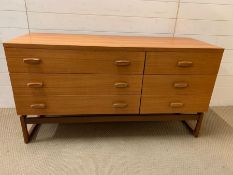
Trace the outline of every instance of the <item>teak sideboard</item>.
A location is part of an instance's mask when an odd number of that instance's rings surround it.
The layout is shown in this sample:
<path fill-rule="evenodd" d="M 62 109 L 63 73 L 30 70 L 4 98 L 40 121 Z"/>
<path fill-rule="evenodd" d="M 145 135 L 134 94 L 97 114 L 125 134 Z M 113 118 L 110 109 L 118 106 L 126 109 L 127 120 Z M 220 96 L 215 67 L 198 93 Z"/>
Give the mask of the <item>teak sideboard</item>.
<path fill-rule="evenodd" d="M 219 47 L 196 40 L 187 38 L 157 37 L 104 36 L 94 35 L 53 34 L 37 33 L 30 33 L 4 43 L 4 47 L 13 90 L 17 113 L 20 117 L 21 124 L 25 143 L 28 143 L 33 133 L 39 124 L 46 123 L 104 122 L 137 121 L 162 121 L 179 120 L 184 122 L 197 138 L 204 114 L 208 109 L 210 100 L 224 49 Z M 186 121 L 189 120 L 197 120 L 196 124 L 193 129 Z M 27 124 L 34 124 L 28 131 Z M 33 117 L 28 115 L 35 115 L 39 117 Z"/>

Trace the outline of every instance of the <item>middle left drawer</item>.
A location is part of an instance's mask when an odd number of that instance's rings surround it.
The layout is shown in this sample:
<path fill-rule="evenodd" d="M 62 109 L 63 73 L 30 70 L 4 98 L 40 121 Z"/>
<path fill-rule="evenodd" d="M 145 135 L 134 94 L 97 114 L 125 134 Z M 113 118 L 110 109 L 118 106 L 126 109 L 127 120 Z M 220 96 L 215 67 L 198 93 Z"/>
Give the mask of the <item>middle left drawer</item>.
<path fill-rule="evenodd" d="M 10 73 L 12 84 L 13 90 L 15 95 L 34 95 L 38 96 L 49 95 L 140 95 L 141 91 L 142 81 L 142 75 L 115 75 L 93 74 L 48 74 L 26 73 Z"/>

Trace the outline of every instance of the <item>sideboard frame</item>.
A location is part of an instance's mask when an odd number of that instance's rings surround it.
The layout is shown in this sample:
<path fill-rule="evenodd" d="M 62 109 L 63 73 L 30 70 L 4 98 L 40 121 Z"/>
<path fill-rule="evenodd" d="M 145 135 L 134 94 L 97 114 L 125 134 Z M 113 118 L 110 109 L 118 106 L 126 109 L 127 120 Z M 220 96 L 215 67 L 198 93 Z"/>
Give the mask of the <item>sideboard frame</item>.
<path fill-rule="evenodd" d="M 20 118 L 21 125 L 23 134 L 24 140 L 25 143 L 29 143 L 34 134 L 39 127 L 39 125 L 49 123 L 91 123 L 118 122 L 140 122 L 145 121 L 143 122 L 150 121 L 182 121 L 185 125 L 190 130 L 194 137 L 198 137 L 199 135 L 200 130 L 204 114 L 205 113 L 187 114 L 183 114 L 178 113 L 174 114 L 140 114 L 134 115 L 136 114 L 116 115 L 80 115 L 58 116 L 53 116 L 39 115 L 36 117 L 30 117 L 27 115 L 21 115 Z M 196 120 L 196 124 L 194 128 L 187 122 L 189 120 Z M 32 124 L 33 125 L 29 128 L 28 129 L 28 124 Z"/>

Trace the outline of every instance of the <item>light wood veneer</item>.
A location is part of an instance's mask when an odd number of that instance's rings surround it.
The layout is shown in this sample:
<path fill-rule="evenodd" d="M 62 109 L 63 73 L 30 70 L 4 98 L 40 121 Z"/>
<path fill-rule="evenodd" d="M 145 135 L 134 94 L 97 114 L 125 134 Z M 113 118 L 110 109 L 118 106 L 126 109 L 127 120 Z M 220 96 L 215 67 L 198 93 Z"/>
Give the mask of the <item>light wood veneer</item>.
<path fill-rule="evenodd" d="M 209 103 L 209 96 L 203 95 L 198 96 L 194 96 L 188 95 L 190 96 L 184 95 L 186 96 L 181 95 L 169 96 L 155 96 L 151 95 L 145 96 L 147 95 L 143 96 L 142 95 L 141 110 L 141 114 L 145 114 L 164 113 L 191 113 L 204 112 L 208 111 Z"/>
<path fill-rule="evenodd" d="M 142 75 L 120 75 L 112 74 L 114 75 L 102 74 L 43 74 L 31 73 L 33 74 L 27 73 L 13 73 L 9 76 L 11 76 L 12 84 L 15 95 L 34 95 L 38 96 L 53 95 L 118 95 L 140 95 L 141 93 L 142 79 Z"/>
<path fill-rule="evenodd" d="M 123 101 L 129 98 L 129 103 L 137 104 L 130 108 L 127 104 L 122 111 L 128 113 L 140 112 L 141 114 L 152 113 L 168 113 L 199 112 L 207 111 L 223 51 L 221 48 L 196 40 L 185 38 L 132 37 L 110 36 L 73 35 L 51 34 L 39 34 L 38 33 L 23 36 L 4 43 L 8 66 L 10 74 L 18 114 L 86 114 L 92 113 L 103 114 L 112 114 L 116 112 L 110 107 L 115 100 L 123 98 Z M 30 109 L 33 102 L 41 104 L 50 104 L 45 109 L 41 110 Z M 59 110 L 55 112 L 55 108 L 64 108 L 62 113 Z M 98 103 L 96 110 L 93 103 Z M 72 105 L 67 102 L 72 101 Z M 87 107 L 83 107 L 84 103 Z M 122 110 L 117 110 L 117 113 Z M 88 111 L 88 104 L 90 108 Z"/>
<path fill-rule="evenodd" d="M 214 85 L 216 77 L 215 75 L 144 75 L 143 86 L 142 95 L 165 96 L 163 95 L 170 96 L 179 95 L 183 95 L 187 96 L 192 95 L 198 96 L 202 95 L 210 97 L 212 93 L 212 89 Z"/>
<path fill-rule="evenodd" d="M 215 75 L 217 74 L 221 59 L 222 54 L 221 52 L 217 53 L 213 52 L 197 52 L 193 50 L 192 52 L 186 52 L 182 51 L 182 52 L 178 51 L 174 52 L 148 52 L 146 56 L 145 74 L 195 74 L 199 75 L 206 74 L 211 74 Z"/>
<path fill-rule="evenodd" d="M 217 52 L 222 52 L 223 48 L 218 47 L 214 45 L 193 39 L 181 37 L 171 38 L 173 37 L 154 37 L 132 36 L 121 36 L 99 35 L 93 35 L 63 34 L 41 33 L 31 33 L 13 39 L 9 41 L 4 43 L 5 48 L 37 48 L 54 49 L 52 48 L 67 49 L 78 49 L 76 48 L 87 50 L 87 49 L 96 50 L 121 50 L 152 51 L 175 51 L 179 50 L 186 51 L 191 51 L 196 50 L 206 52 L 206 51 Z"/>
<path fill-rule="evenodd" d="M 32 33 L 14 39 L 5 43 L 4 46 L 13 89 L 17 113 L 22 116 L 20 118 L 25 141 L 27 143 L 29 141 L 30 135 L 27 130 L 27 124 L 32 123 L 50 122 L 55 121 L 59 122 L 86 121 L 120 121 L 132 121 L 183 120 L 197 120 L 196 128 L 192 131 L 194 136 L 198 136 L 204 112 L 208 110 L 210 100 L 224 49 L 204 42 L 188 38 L 135 37 L 117 36 L 83 35 L 57 34 L 46 34 Z M 121 117 L 112 116 L 112 120 L 105 117 L 97 117 L 93 118 L 83 117 L 76 119 L 66 116 L 62 118 L 46 118 L 30 119 L 26 115 L 90 115 L 88 114 L 101 115 L 109 114 L 114 115 L 119 114 Z M 151 114 L 156 115 L 161 115 L 157 119 L 147 115 Z M 129 114 L 135 116 L 125 116 Z"/>
<path fill-rule="evenodd" d="M 78 96 L 36 96 L 38 97 L 30 96 L 15 96 L 15 101 L 17 105 L 17 113 L 21 114 L 30 115 L 30 114 L 35 115 L 65 115 L 86 114 L 139 114 L 140 96 L 138 95 L 130 96 L 132 95 L 125 95 L 117 96 L 109 95 L 93 96 L 87 95 L 83 96 L 82 94 Z"/>
<path fill-rule="evenodd" d="M 10 72 L 20 73 L 24 72 L 37 73 L 94 73 L 99 74 L 103 73 L 110 74 L 143 74 L 144 65 L 145 53 L 141 52 L 109 51 L 89 51 L 75 50 L 39 49 L 33 49 L 11 48 L 6 48 L 5 50 L 7 55 L 8 67 Z"/>

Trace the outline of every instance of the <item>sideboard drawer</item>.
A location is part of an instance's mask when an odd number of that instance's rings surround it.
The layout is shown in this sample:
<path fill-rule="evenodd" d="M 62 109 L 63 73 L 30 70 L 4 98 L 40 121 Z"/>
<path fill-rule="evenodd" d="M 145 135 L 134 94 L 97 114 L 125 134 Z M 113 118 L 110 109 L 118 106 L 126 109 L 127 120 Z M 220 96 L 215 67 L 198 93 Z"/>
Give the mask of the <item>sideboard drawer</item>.
<path fill-rule="evenodd" d="M 19 73 L 29 72 L 34 73 L 98 73 L 121 74 L 143 74 L 145 54 L 144 52 L 138 52 L 116 51 L 96 51 L 74 50 L 66 50 L 44 49 L 35 49 L 13 48 L 6 48 L 5 50 L 7 57 L 8 67 L 10 72 Z"/>
<path fill-rule="evenodd" d="M 163 95 L 167 96 L 174 95 L 198 95 L 211 96 L 215 81 L 216 77 L 215 75 L 145 75 L 144 74 L 142 95 L 148 95 L 159 96 Z"/>
<path fill-rule="evenodd" d="M 146 59 L 145 74 L 212 74 L 216 75 L 218 71 L 221 60 L 222 54 L 222 52 L 212 52 L 214 53 L 208 52 L 148 52 L 146 55 Z M 212 66 L 207 66 L 210 65 Z"/>
<path fill-rule="evenodd" d="M 48 95 L 130 95 L 141 95 L 142 75 L 119 75 L 89 74 L 44 74 L 30 73 L 32 74 L 26 73 L 11 73 L 10 75 L 14 93 L 16 95 L 35 95 L 39 96 Z"/>
<path fill-rule="evenodd" d="M 162 97 L 154 96 L 142 96 L 140 112 L 142 114 L 162 113 L 189 113 L 204 112 L 208 111 L 210 97 L 204 96 L 182 96 L 176 95 L 178 96 L 160 96 Z"/>
<path fill-rule="evenodd" d="M 138 114 L 139 112 L 140 96 L 133 96 L 123 95 L 121 96 L 53 96 L 41 97 L 27 96 L 15 96 L 15 101 L 16 105 L 17 113 L 21 115 L 25 114 L 30 115 L 28 114 L 35 115 L 56 115 L 89 114 Z"/>

